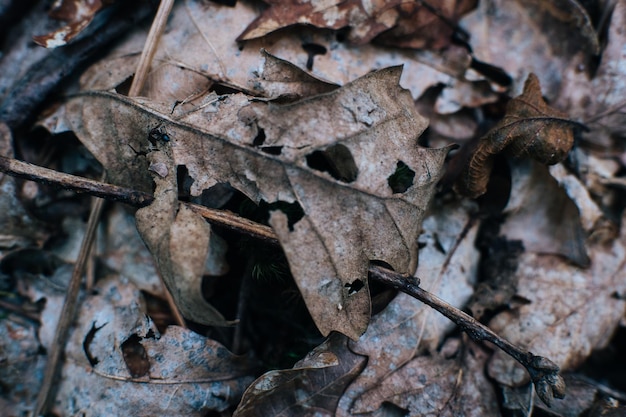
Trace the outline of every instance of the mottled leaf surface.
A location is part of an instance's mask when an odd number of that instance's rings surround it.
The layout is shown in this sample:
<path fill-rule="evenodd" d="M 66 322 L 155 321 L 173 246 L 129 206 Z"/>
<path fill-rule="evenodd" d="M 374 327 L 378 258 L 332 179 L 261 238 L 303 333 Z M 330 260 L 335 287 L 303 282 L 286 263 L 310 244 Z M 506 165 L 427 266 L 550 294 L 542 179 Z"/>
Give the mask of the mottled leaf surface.
<path fill-rule="evenodd" d="M 252 380 L 253 364 L 243 357 L 236 357 L 220 344 L 188 330 L 170 326 L 161 336 L 146 314 L 140 293 L 133 285 L 114 280 L 105 280 L 98 285 L 99 294 L 88 298 L 82 306 L 76 328 L 71 337 L 55 410 L 60 415 L 110 416 L 136 412 L 142 415 L 179 415 L 202 416 L 211 410 L 222 411 L 237 403 L 245 388 Z"/>
<path fill-rule="evenodd" d="M 335 29 L 350 27 L 349 39 L 355 43 L 366 43 L 384 32 L 382 40 L 390 44 L 406 47 L 439 49 L 449 45 L 454 28 L 451 23 L 458 19 L 462 14 L 475 7 L 476 2 L 472 0 L 449 0 L 437 2 L 436 7 L 429 7 L 421 2 L 408 3 L 395 0 L 372 2 L 364 2 L 360 0 L 319 2 L 313 1 L 289 1 L 265 0 L 270 6 L 240 35 L 239 40 L 253 39 L 293 24 L 307 24 L 322 28 Z"/>
<path fill-rule="evenodd" d="M 161 160 L 171 176 L 175 165 L 185 165 L 192 179 L 191 194 L 196 195 L 218 183 L 229 183 L 254 201 L 298 203 L 304 213 L 303 218 L 290 220 L 280 211 L 273 212 L 270 221 L 280 240 L 299 288 L 318 327 L 324 335 L 335 329 L 355 339 L 366 329 L 370 313 L 370 297 L 366 283 L 369 260 L 382 260 L 400 272 L 413 272 L 417 263 L 417 239 L 420 223 L 438 180 L 447 149 L 428 149 L 417 146 L 417 138 L 428 122 L 415 111 L 411 95 L 398 86 L 401 68 L 395 67 L 369 74 L 337 90 L 284 105 L 252 101 L 241 93 L 210 101 L 193 112 L 170 116 L 166 106 L 136 102 L 111 93 L 89 93 L 73 100 L 74 130 L 106 168 L 115 182 L 124 185 L 150 187 L 148 163 L 138 150 L 146 149 L 150 130 L 162 125 L 170 140 L 173 163 Z M 395 192 L 390 180 L 400 165 L 413 174 L 400 192 Z M 167 214 L 154 214 L 172 219 L 174 191 L 159 196 L 170 201 Z M 103 144 L 100 138 L 116 137 L 114 144 Z M 321 157 L 326 165 L 317 165 Z"/>
<path fill-rule="evenodd" d="M 238 417 L 267 416 L 334 416 L 337 404 L 345 388 L 355 376 L 361 372 L 366 362 L 365 357 L 353 353 L 348 346 L 348 339 L 344 336 L 333 332 L 324 343 L 314 349 L 291 369 L 271 371 L 263 375 L 248 387 L 242 400 L 234 415 Z"/>

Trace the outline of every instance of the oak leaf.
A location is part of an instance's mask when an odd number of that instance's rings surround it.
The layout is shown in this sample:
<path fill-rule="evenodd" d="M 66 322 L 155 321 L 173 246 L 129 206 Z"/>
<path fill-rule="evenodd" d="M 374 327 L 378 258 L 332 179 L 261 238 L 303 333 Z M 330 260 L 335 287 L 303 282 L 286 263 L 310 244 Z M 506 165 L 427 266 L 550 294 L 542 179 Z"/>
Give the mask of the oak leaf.
<path fill-rule="evenodd" d="M 384 261 L 400 272 L 413 272 L 417 263 L 417 239 L 421 220 L 439 179 L 448 149 L 428 149 L 417 146 L 416 140 L 428 123 L 415 110 L 410 93 L 398 86 L 401 68 L 395 67 L 369 74 L 332 92 L 311 97 L 286 105 L 254 101 L 240 94 L 208 100 L 194 112 L 171 114 L 171 106 L 126 98 L 112 93 L 86 93 L 71 101 L 73 130 L 105 167 L 115 183 L 149 190 L 148 164 L 139 151 L 147 147 L 150 132 L 159 124 L 167 133 L 175 166 L 185 165 L 192 180 L 191 193 L 196 195 L 218 183 L 229 183 L 254 201 L 297 203 L 303 212 L 303 218 L 289 218 L 280 211 L 273 211 L 270 221 L 285 251 L 293 274 L 317 326 L 324 335 L 335 329 L 355 339 L 366 329 L 370 313 L 370 300 L 367 283 L 367 270 L 370 259 Z M 394 181 L 397 170 L 407 173 L 403 181 Z M 116 138 L 111 143 L 103 142 L 103 138 Z"/>
<path fill-rule="evenodd" d="M 215 236 L 210 227 L 202 217 L 178 201 L 177 171 L 170 148 L 166 146 L 164 150 L 149 152 L 148 157 L 156 186 L 154 203 L 137 211 L 135 217 L 138 231 L 152 254 L 158 269 L 180 312 L 187 318 L 206 325 L 226 326 L 231 324 L 211 305 L 202 297 L 202 279 L 205 269 L 205 264 L 212 258 L 223 256 L 225 251 L 217 250 L 219 237 Z"/>
<path fill-rule="evenodd" d="M 447 94 L 439 100 L 444 108 L 472 103 L 482 99 L 484 91 L 472 91 L 454 82 L 464 80 L 472 59 L 466 48 L 454 44 L 436 53 L 426 50 L 396 50 L 371 44 L 356 46 L 344 42 L 333 32 L 316 30 L 311 27 L 295 27 L 240 44 L 233 42 L 231 33 L 241 33 L 249 22 L 257 16 L 257 9 L 254 4 L 239 2 L 232 8 L 212 2 L 197 2 L 187 1 L 174 4 L 168 30 L 161 39 L 146 85 L 142 91 L 141 96 L 164 102 L 179 100 L 180 106 L 192 111 L 197 98 L 215 83 L 226 85 L 255 96 L 276 98 L 281 83 L 265 80 L 259 69 L 264 67 L 265 58 L 257 52 L 262 49 L 307 70 L 316 77 L 342 85 L 374 70 L 390 66 L 405 65 L 400 85 L 410 90 L 415 100 L 431 86 L 442 84 L 447 92 L 461 88 L 462 94 Z M 126 81 L 134 74 L 145 38 L 144 28 L 138 27 L 135 33 L 112 49 L 108 56 L 91 67 L 81 78 L 82 90 L 123 90 Z"/>
<path fill-rule="evenodd" d="M 455 327 L 451 322 L 411 296 L 400 293 L 381 312 L 374 316 L 366 332 L 356 341 L 350 343 L 351 350 L 368 357 L 367 366 L 349 386 L 343 396 L 337 413 L 337 417 L 345 417 L 353 402 L 366 395 L 387 376 L 404 365 L 417 355 L 425 351 L 435 351 L 446 334 Z M 472 285 L 475 280 L 479 254 L 474 245 L 477 229 L 471 218 L 474 207 L 469 201 L 446 202 L 436 199 L 432 207 L 434 208 L 424 220 L 421 234 L 419 238 L 420 250 L 419 265 L 415 275 L 421 278 L 421 286 L 455 306 L 462 307 L 472 293 Z"/>

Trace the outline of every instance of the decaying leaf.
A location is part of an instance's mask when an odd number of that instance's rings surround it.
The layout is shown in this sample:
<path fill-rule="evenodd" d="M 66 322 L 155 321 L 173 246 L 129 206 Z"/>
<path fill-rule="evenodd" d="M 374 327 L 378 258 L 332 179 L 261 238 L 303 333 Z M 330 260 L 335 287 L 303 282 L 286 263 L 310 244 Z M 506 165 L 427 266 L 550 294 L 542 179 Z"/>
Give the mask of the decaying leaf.
<path fill-rule="evenodd" d="M 626 125 L 624 125 L 625 89 L 623 82 L 625 70 L 623 63 L 624 49 L 626 42 L 626 34 L 623 29 L 626 22 L 626 1 L 620 0 L 614 2 L 614 8 L 610 16 L 610 25 L 606 33 L 607 44 L 602 53 L 599 66 L 592 77 L 579 69 L 585 67 L 585 62 L 580 59 L 575 60 L 563 75 L 563 81 L 558 103 L 573 116 L 583 121 L 591 130 L 583 135 L 586 140 L 602 147 L 603 152 L 610 152 L 610 146 L 614 139 L 621 140 L 626 134 Z"/>
<path fill-rule="evenodd" d="M 211 101 L 194 112 L 182 114 L 176 121 L 168 116 L 167 106 L 140 104 L 118 95 L 107 93 L 89 93 L 76 98 L 68 105 L 74 111 L 73 129 L 106 168 L 116 183 L 125 185 L 146 184 L 147 164 L 135 150 L 145 148 L 150 131 L 159 124 L 168 132 L 174 162 L 162 161 L 173 176 L 174 165 L 185 165 L 192 180 L 191 194 L 196 195 L 218 183 L 229 183 L 254 201 L 297 203 L 303 212 L 303 217 L 290 219 L 281 212 L 273 212 L 270 221 L 281 241 L 295 278 L 316 324 L 324 335 L 335 329 L 355 339 L 366 329 L 370 313 L 370 300 L 366 283 L 369 260 L 382 260 L 401 272 L 412 272 L 416 266 L 419 225 L 441 173 L 441 166 L 449 149 L 426 149 L 417 146 L 416 139 L 426 126 L 426 121 L 415 111 L 411 95 L 398 86 L 401 69 L 396 67 L 369 74 L 335 91 L 285 105 L 251 102 L 241 94 Z M 393 175 L 399 168 L 410 174 L 397 188 L 393 188 Z M 105 145 L 100 138 L 116 137 L 115 143 Z M 162 194 L 170 200 L 176 199 L 174 192 Z M 173 219 L 170 201 L 166 218 Z M 186 244 L 179 242 L 182 252 Z"/>
<path fill-rule="evenodd" d="M 405 294 L 401 293 L 396 296 L 383 311 L 374 316 L 366 332 L 356 342 L 351 342 L 350 347 L 353 351 L 368 357 L 367 367 L 349 386 L 341 400 L 338 416 L 347 416 L 353 402 L 362 397 L 379 384 L 381 380 L 424 351 L 435 351 L 446 333 L 452 330 L 453 324 L 444 317 L 436 314 L 421 302 Z M 458 307 L 462 307 L 471 294 L 478 261 L 478 253 L 474 247 L 477 226 L 473 224 L 471 217 L 474 206 L 466 202 L 436 200 L 432 207 L 436 207 L 423 222 L 423 233 L 419 236 L 420 250 L 420 258 L 416 276 L 421 277 L 421 286 Z"/>
<path fill-rule="evenodd" d="M 515 157 L 525 157 L 534 159 L 544 164 L 554 164 L 563 160 L 567 155 L 573 144 L 573 128 L 575 124 L 567 119 L 567 115 L 547 105 L 542 96 L 538 79 L 534 74 L 530 74 L 525 84 L 523 94 L 509 101 L 504 118 L 481 139 L 466 168 L 459 179 L 459 191 L 473 198 L 477 197 L 485 193 L 493 165 L 494 156 L 505 151 Z"/>
<path fill-rule="evenodd" d="M 257 51 L 263 49 L 302 68 L 306 68 L 318 78 L 342 85 L 375 70 L 390 66 L 405 65 L 400 84 L 411 91 L 414 98 L 418 98 L 428 87 L 441 83 L 454 88 L 451 79 L 463 79 L 472 59 L 465 48 L 453 45 L 437 53 L 421 50 L 397 50 L 369 44 L 356 47 L 343 41 L 335 33 L 302 27 L 276 32 L 258 39 L 250 40 L 241 45 L 233 41 L 231 33 L 241 33 L 249 22 L 257 16 L 257 10 L 252 3 L 239 2 L 232 8 L 212 2 L 187 1 L 174 4 L 169 29 L 160 42 L 146 86 L 141 95 L 157 101 L 191 103 L 215 82 L 234 87 L 257 96 L 275 98 L 272 84 L 263 80 L 264 59 Z M 145 38 L 144 31 L 139 31 L 113 50 L 108 57 L 95 65 L 82 76 L 83 90 L 108 90 L 122 86 L 134 73 Z"/>
<path fill-rule="evenodd" d="M 626 302 L 615 295 L 623 293 L 626 280 L 626 259 L 625 236 L 623 231 L 619 238 L 607 243 L 593 243 L 588 247 L 591 264 L 587 270 L 566 263 L 562 258 L 552 255 L 541 255 L 529 252 L 522 254 L 517 272 L 518 284 L 518 295 L 529 301 L 529 303 L 499 314 L 489 323 L 492 329 L 512 342 L 532 349 L 534 353 L 549 357 L 564 370 L 573 369 L 584 361 L 593 349 L 601 348 L 607 343 L 624 314 Z M 527 373 L 509 358 L 497 351 L 489 366 L 490 375 L 505 385 L 518 386 L 528 380 Z"/>
<path fill-rule="evenodd" d="M 211 228 L 202 217 L 178 201 L 177 173 L 170 145 L 159 139 L 159 149 L 149 153 L 150 168 L 154 173 L 154 179 L 156 186 L 154 203 L 137 211 L 136 216 L 137 228 L 153 256 L 164 281 L 182 314 L 187 318 L 199 323 L 210 325 L 226 326 L 231 324 L 202 297 L 202 278 L 208 257 L 224 255 L 220 250 L 209 250 L 218 246 L 215 240 L 221 240 L 211 232 Z"/>
<path fill-rule="evenodd" d="M 355 376 L 361 372 L 366 362 L 365 358 L 352 352 L 348 347 L 348 339 L 344 336 L 333 332 L 324 343 L 317 347 L 291 369 L 268 372 L 252 383 L 245 393 L 241 402 L 234 415 L 238 417 L 265 416 L 334 416 L 338 402 L 345 388 Z"/>
<path fill-rule="evenodd" d="M 134 410 L 143 415 L 179 415 L 202 416 L 211 410 L 221 411 L 238 402 L 243 390 L 252 380 L 252 365 L 246 358 L 234 356 L 220 344 L 188 330 L 170 326 L 161 336 L 145 313 L 141 295 L 134 286 L 115 280 L 106 280 L 98 284 L 99 295 L 89 297 L 82 306 L 77 327 L 71 336 L 55 409 L 59 415 L 75 415 L 79 413 L 88 416 L 120 415 Z"/>
<path fill-rule="evenodd" d="M 119 206 L 111 208 L 104 222 L 105 245 L 102 251 L 101 259 L 107 267 L 123 276 L 127 277 L 139 289 L 161 298 L 165 298 L 165 288 L 162 281 L 159 277 L 153 257 L 147 249 L 137 230 L 133 214 L 123 207 Z"/>
<path fill-rule="evenodd" d="M 270 6 L 239 36 L 238 40 L 245 40 L 257 38 L 279 29 L 296 24 L 309 24 L 320 28 L 339 29 L 346 27 L 352 28 L 348 36 L 351 42 L 358 44 L 366 43 L 384 32 L 382 39 L 386 43 L 405 47 L 441 49 L 449 44 L 454 30 L 454 22 L 465 13 L 475 7 L 476 0 L 448 0 L 432 5 L 423 1 L 419 1 L 408 3 L 395 0 L 390 0 L 373 3 L 363 2 L 359 0 L 325 2 L 320 4 L 314 1 L 289 1 L 265 0 Z"/>
<path fill-rule="evenodd" d="M 499 414 L 495 392 L 482 371 L 489 354 L 476 345 L 460 346 L 459 339 L 451 339 L 442 347 L 441 352 L 435 352 L 428 356 L 419 356 L 383 379 L 378 386 L 367 392 L 356 402 L 351 410 L 352 415 L 383 416 L 387 414 L 379 411 L 385 401 L 408 411 L 409 415 L 422 416 L 494 416 Z"/>
<path fill-rule="evenodd" d="M 51 18 L 64 21 L 66 22 L 66 26 L 44 35 L 34 36 L 33 39 L 36 43 L 47 48 L 54 48 L 65 45 L 70 41 L 81 33 L 92 21 L 96 13 L 109 4 L 116 0 L 62 0 L 55 3 L 49 14 Z"/>
<path fill-rule="evenodd" d="M 510 240 L 518 240 L 522 241 L 524 249 L 529 252 L 554 254 L 561 255 L 582 267 L 589 266 L 589 260 L 586 249 L 586 234 L 581 223 L 579 210 L 564 190 L 551 175 L 547 167 L 532 160 L 514 161 L 510 162 L 512 183 L 509 201 L 504 210 L 507 214 L 507 221 L 502 225 L 500 232 Z"/>
<path fill-rule="evenodd" d="M 570 70 L 584 73 L 589 67 L 589 59 L 599 51 L 599 42 L 592 20 L 579 0 L 554 0 L 550 1 L 534 0 L 481 0 L 475 11 L 470 13 L 461 20 L 460 25 L 471 34 L 470 43 L 475 57 L 480 61 L 489 63 L 506 71 L 514 81 L 514 91 L 518 93 L 523 82 L 530 73 L 536 73 L 544 89 L 544 95 L 553 101 L 561 92 L 561 83 L 563 74 Z M 574 57 L 580 54 L 582 59 L 573 66 Z"/>

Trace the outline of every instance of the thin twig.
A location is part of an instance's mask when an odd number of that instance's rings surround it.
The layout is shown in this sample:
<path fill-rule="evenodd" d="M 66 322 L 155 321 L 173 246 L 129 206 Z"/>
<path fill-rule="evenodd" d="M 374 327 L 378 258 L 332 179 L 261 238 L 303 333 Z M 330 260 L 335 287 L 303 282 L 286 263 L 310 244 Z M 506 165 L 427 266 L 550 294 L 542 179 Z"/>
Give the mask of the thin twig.
<path fill-rule="evenodd" d="M 369 272 L 371 279 L 388 285 L 412 296 L 433 308 L 455 323 L 473 339 L 479 341 L 489 341 L 519 362 L 527 369 L 541 399 L 549 405 L 553 397 L 562 398 L 564 391 L 564 383 L 559 374 L 559 367 L 548 359 L 531 353 L 510 343 L 467 314 L 419 287 L 419 279 L 409 275 L 399 273 L 374 265 L 370 265 Z M 84 193 L 97 193 L 106 199 L 105 190 L 112 190 L 111 199 L 140 207 L 148 204 L 154 199 L 147 194 L 134 190 L 113 186 L 96 181 L 57 172 L 54 176 L 45 177 L 48 171 L 30 164 L 26 164 L 7 158 L 0 157 L 0 171 L 16 176 L 25 177 L 36 181 L 54 184 Z M 278 244 L 277 237 L 271 228 L 240 217 L 233 213 L 187 203 L 191 208 L 210 222 L 265 241 L 271 244 Z M 18 173 L 11 169 L 17 166 L 21 169 Z"/>
<path fill-rule="evenodd" d="M 39 416 L 47 413 L 55 394 L 53 385 L 59 370 L 60 360 L 64 352 L 71 325 L 74 319 L 78 303 L 78 295 L 85 265 L 87 263 L 102 209 L 105 200 L 99 198 L 95 198 L 88 222 L 86 231 L 67 291 L 65 299 L 56 330 L 54 340 L 48 352 L 46 366 L 42 385 L 38 395 L 34 412 L 34 416 Z"/>
<path fill-rule="evenodd" d="M 93 196 L 104 198 L 108 200 L 122 202 L 137 207 L 143 207 L 149 205 L 154 200 L 153 195 L 108 184 L 95 180 L 63 173 L 57 171 L 7 157 L 0 156 L 0 171 L 4 172 L 12 176 L 41 183 L 60 186 L 66 189 L 80 193 L 86 193 Z"/>
<path fill-rule="evenodd" d="M 376 266 L 371 266 L 369 270 L 370 276 L 380 282 L 384 283 L 417 299 L 435 309 L 455 323 L 475 341 L 487 341 L 492 343 L 523 365 L 528 371 L 540 398 L 549 406 L 553 398 L 564 398 L 564 382 L 559 374 L 559 367 L 547 358 L 535 355 L 516 346 L 499 336 L 490 329 L 467 314 L 420 287 L 418 278 L 408 275 L 404 275 Z"/>
<path fill-rule="evenodd" d="M 139 208 L 147 206 L 154 201 L 154 197 L 150 194 L 135 190 L 117 186 L 86 178 L 60 172 L 14 159 L 0 156 L 0 172 L 4 172 L 12 176 L 50 185 L 55 185 L 79 193 L 84 193 L 114 201 L 121 202 Z M 278 244 L 278 240 L 271 228 L 258 224 L 228 211 L 212 209 L 191 203 L 184 203 L 210 222 L 264 241 L 271 244 Z"/>
<path fill-rule="evenodd" d="M 133 97 L 139 95 L 145 83 L 159 40 L 165 29 L 167 21 L 175 0 L 162 0 L 147 37 L 133 82 L 129 91 L 129 96 Z"/>

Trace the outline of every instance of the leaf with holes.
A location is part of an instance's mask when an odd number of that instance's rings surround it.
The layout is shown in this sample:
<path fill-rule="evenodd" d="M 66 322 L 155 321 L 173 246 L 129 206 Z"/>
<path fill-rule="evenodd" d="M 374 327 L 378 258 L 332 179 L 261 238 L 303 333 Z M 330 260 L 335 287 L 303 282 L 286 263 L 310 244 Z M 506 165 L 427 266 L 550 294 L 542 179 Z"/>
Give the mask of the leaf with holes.
<path fill-rule="evenodd" d="M 336 330 L 356 339 L 366 328 L 370 314 L 370 300 L 367 279 L 368 262 L 374 260 L 383 261 L 402 273 L 413 273 L 417 262 L 417 241 L 421 220 L 442 172 L 442 163 L 449 149 L 428 149 L 417 146 L 417 138 L 426 127 L 427 121 L 416 112 L 410 93 L 398 86 L 402 68 L 394 67 L 369 74 L 336 90 L 287 104 L 263 102 L 238 94 L 208 100 L 194 112 L 177 114 L 171 106 L 133 100 L 110 93 L 89 93 L 73 99 L 67 112 L 74 115 L 73 127 L 77 134 L 103 164 L 116 182 L 124 185 L 149 184 L 145 158 L 140 150 L 147 147 L 149 134 L 158 125 L 170 140 L 159 145 L 171 150 L 176 165 L 185 166 L 192 180 L 191 193 L 197 195 L 219 183 L 229 183 L 254 201 L 285 202 L 293 208 L 288 215 L 278 209 L 272 212 L 270 221 L 286 253 L 292 272 L 316 325 L 324 335 Z M 114 144 L 93 143 L 94 138 L 117 137 Z M 99 153 L 109 147 L 107 155 Z"/>
<path fill-rule="evenodd" d="M 236 404 L 245 389 L 252 381 L 256 364 L 248 358 L 234 355 L 218 342 L 204 337 L 190 330 L 171 325 L 161 334 L 147 315 L 144 298 L 137 287 L 111 276 L 98 282 L 95 294 L 87 297 L 82 305 L 68 347 L 61 377 L 58 381 L 58 394 L 54 411 L 55 415 L 83 415 L 88 416 L 127 415 L 129 410 L 141 410 L 140 415 L 170 415 L 203 416 L 211 411 L 220 412 Z"/>

